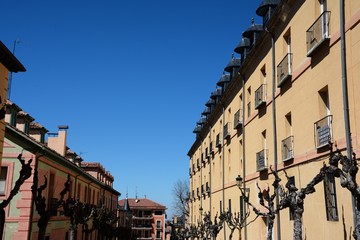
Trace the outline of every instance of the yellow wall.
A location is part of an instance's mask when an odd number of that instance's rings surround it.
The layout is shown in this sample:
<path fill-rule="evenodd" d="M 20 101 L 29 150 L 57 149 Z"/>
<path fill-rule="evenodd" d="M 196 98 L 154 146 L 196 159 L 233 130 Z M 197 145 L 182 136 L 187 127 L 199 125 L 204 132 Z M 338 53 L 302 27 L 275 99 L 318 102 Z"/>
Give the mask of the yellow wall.
<path fill-rule="evenodd" d="M 312 57 L 307 57 L 306 32 L 320 15 L 320 1 L 283 1 L 288 18 L 278 23 L 273 29 L 275 37 L 275 65 L 276 67 L 287 54 L 288 48 L 284 38 L 290 33 L 291 39 L 292 67 L 292 77 L 280 88 L 276 88 L 276 112 L 277 154 L 279 175 L 283 184 L 287 183 L 283 170 L 285 166 L 288 176 L 294 176 L 296 185 L 299 189 L 306 186 L 319 171 L 323 164 L 328 162 L 328 149 L 316 150 L 314 136 L 314 123 L 327 115 L 320 92 L 327 88 L 329 99 L 329 112 L 332 116 L 332 131 L 333 141 L 344 151 L 346 147 L 345 139 L 342 84 L 339 6 L 338 1 L 327 1 L 327 10 L 331 12 L 330 19 L 330 40 L 315 51 Z M 225 103 L 224 108 L 215 112 L 193 145 L 189 152 L 190 162 L 190 193 L 194 190 L 195 198 L 191 195 L 190 210 L 191 223 L 195 225 L 200 218 L 200 207 L 206 212 L 211 211 L 212 219 L 220 210 L 220 200 L 223 209 L 228 210 L 230 198 L 232 211 L 239 211 L 239 201 L 240 193 L 234 180 L 238 174 L 243 177 L 243 153 L 242 144 L 245 144 L 246 185 L 250 190 L 250 201 L 259 208 L 257 197 L 257 182 L 262 189 L 272 185 L 273 177 L 269 171 L 261 174 L 256 170 L 256 153 L 265 148 L 268 149 L 268 166 L 274 166 L 273 110 L 272 93 L 272 68 L 271 39 L 269 35 L 264 34 L 262 40 L 257 43 L 261 46 L 253 50 L 257 54 L 250 55 L 246 67 L 240 70 L 246 81 L 244 88 L 245 92 L 244 97 L 242 87 L 233 95 L 227 94 L 230 98 L 221 100 Z M 316 193 L 307 196 L 305 200 L 305 211 L 303 217 L 303 234 L 308 239 L 342 239 L 344 225 L 349 237 L 352 226 L 352 211 L 350 193 L 342 188 L 336 178 L 336 191 L 339 220 L 334 222 L 326 220 L 326 215 L 323 183 L 316 185 Z M 347 75 L 349 98 L 350 123 L 353 150 L 359 155 L 360 106 L 356 103 L 360 102 L 360 54 L 360 30 L 358 26 L 360 21 L 360 2 L 356 0 L 345 0 L 345 15 Z M 245 105 L 245 137 L 241 130 L 235 130 L 230 124 L 231 134 L 230 140 L 225 140 L 221 148 L 215 148 L 215 138 L 218 133 L 222 134 L 222 125 L 234 121 L 233 116 L 236 111 L 243 108 L 241 98 Z M 259 218 L 247 227 L 247 239 L 265 239 L 266 224 L 263 219 Z M 294 135 L 294 159 L 286 164 L 282 162 L 281 141 L 291 135 Z M 289 221 L 289 209 L 281 211 L 281 239 L 292 239 L 293 221 Z M 254 107 L 255 91 L 262 83 L 266 83 L 266 106 L 257 111 Z M 209 146 L 211 140 L 216 153 L 204 164 L 199 170 L 196 166 L 197 161 Z M 195 191 L 207 182 L 211 185 L 211 194 L 198 198 Z M 217 239 L 225 239 L 231 231 L 227 227 L 219 233 Z M 241 77 L 232 80 L 232 85 L 241 85 Z M 251 101 L 251 112 L 248 118 L 247 105 Z M 291 118 L 291 128 L 286 117 L 290 112 Z M 249 221 L 255 217 L 252 211 Z M 195 164 L 195 174 L 193 170 L 193 164 Z M 275 225 L 274 236 L 277 234 Z"/>

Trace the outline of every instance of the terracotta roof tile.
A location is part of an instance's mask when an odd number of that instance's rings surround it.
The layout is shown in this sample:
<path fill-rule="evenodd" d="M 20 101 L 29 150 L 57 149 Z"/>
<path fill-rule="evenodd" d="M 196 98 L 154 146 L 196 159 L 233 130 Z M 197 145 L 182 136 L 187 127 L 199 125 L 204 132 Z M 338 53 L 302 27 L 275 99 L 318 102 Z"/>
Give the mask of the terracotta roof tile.
<path fill-rule="evenodd" d="M 168 209 L 164 206 L 149 199 L 145 198 L 127 198 L 128 202 L 131 209 L 138 209 L 136 208 L 145 209 L 158 209 L 164 210 Z M 119 201 L 119 205 L 122 206 L 125 204 L 126 199 L 123 199 Z"/>

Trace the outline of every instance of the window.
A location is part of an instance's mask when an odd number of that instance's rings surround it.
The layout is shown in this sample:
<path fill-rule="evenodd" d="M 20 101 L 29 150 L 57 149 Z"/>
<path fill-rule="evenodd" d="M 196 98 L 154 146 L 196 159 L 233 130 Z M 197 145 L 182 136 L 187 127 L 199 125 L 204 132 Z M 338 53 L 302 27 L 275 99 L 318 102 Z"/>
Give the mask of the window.
<path fill-rule="evenodd" d="M 248 99 L 247 108 L 247 117 L 250 117 L 251 115 L 251 88 L 250 86 L 247 90 L 248 97 L 247 101 Z"/>
<path fill-rule="evenodd" d="M 157 220 L 159 221 L 156 221 L 156 228 L 159 228 L 157 229 L 161 228 L 161 221 Z"/>
<path fill-rule="evenodd" d="M 157 239 L 161 238 L 161 231 L 157 230 L 156 233 L 156 237 Z"/>
<path fill-rule="evenodd" d="M 11 110 L 11 114 L 10 125 L 12 126 L 16 126 L 17 118 L 17 112 L 16 110 L 12 108 Z"/>
<path fill-rule="evenodd" d="M 314 54 L 315 50 L 327 40 L 329 40 L 329 31 L 330 13 L 327 9 L 327 4 L 326 0 L 320 0 L 319 2 L 320 6 L 318 9 L 320 10 L 320 14 L 318 11 L 316 17 L 318 17 L 315 21 L 306 32 L 307 42 L 306 41 L 307 47 L 307 52 L 308 50 L 307 56 L 310 57 Z"/>
<path fill-rule="evenodd" d="M 292 159 L 293 159 L 293 151 L 294 147 L 293 146 L 294 138 L 292 135 L 292 124 L 291 113 L 287 113 L 289 114 L 285 115 L 285 133 L 286 138 L 282 140 L 281 148 L 282 152 L 282 160 L 285 161 Z"/>
<path fill-rule="evenodd" d="M 6 167 L 1 167 L 0 178 L 0 196 L 5 196 L 6 192 L 6 181 L 8 168 Z"/>
<path fill-rule="evenodd" d="M 283 37 L 284 41 L 284 48 L 283 52 L 284 52 L 283 58 L 277 67 L 277 86 L 280 87 L 285 81 L 291 77 L 292 73 L 292 62 L 291 43 L 291 35 L 290 28 L 284 35 Z"/>
<path fill-rule="evenodd" d="M 290 220 L 294 220 L 294 209 L 290 208 L 289 209 L 289 218 Z M 291 176 L 288 181 L 288 183 L 294 185 L 295 187 L 295 177 L 293 176 Z"/>
<path fill-rule="evenodd" d="M 326 210 L 327 220 L 330 221 L 338 221 L 338 216 L 337 203 L 336 196 L 335 179 L 333 174 L 326 173 L 324 180 L 324 186 L 325 200 Z"/>
<path fill-rule="evenodd" d="M 163 213 L 164 212 L 160 210 L 156 210 L 154 214 L 157 215 L 162 215 Z"/>
<path fill-rule="evenodd" d="M 332 141 L 332 132 L 331 127 L 332 121 L 332 117 L 330 114 L 329 96 L 328 89 L 327 87 L 326 87 L 319 91 L 319 116 L 323 118 L 314 123 L 315 138 L 315 142 L 316 148 L 320 148 L 328 145 L 329 141 Z"/>
<path fill-rule="evenodd" d="M 231 208 L 231 199 L 228 199 L 228 210 L 230 213 L 232 209 Z"/>
<path fill-rule="evenodd" d="M 29 134 L 30 129 L 30 125 L 29 121 L 25 119 L 24 122 L 24 132 L 25 134 Z"/>
<path fill-rule="evenodd" d="M 264 170 L 267 169 L 267 163 L 268 153 L 266 147 L 266 130 L 262 132 L 262 142 L 263 146 L 262 150 L 256 153 L 256 155 L 257 171 L 259 172 Z"/>
<path fill-rule="evenodd" d="M 220 202 L 220 213 L 224 212 L 221 210 L 223 209 L 222 206 L 222 201 L 220 200 L 219 204 Z"/>

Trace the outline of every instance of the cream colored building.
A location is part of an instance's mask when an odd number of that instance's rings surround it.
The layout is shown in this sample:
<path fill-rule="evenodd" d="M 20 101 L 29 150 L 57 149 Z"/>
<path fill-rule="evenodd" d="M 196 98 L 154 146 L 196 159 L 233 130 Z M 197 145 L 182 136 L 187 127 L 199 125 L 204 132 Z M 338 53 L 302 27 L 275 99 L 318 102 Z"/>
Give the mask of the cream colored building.
<path fill-rule="evenodd" d="M 222 77 L 205 105 L 205 109 L 194 131 L 196 138 L 188 153 L 190 160 L 190 222 L 195 225 L 201 218 L 200 213 L 210 211 L 212 218 L 219 212 L 230 209 L 234 212 L 240 212 L 240 193 L 235 180 L 239 174 L 244 180 L 243 186 L 249 189 L 250 202 L 259 207 L 256 182 L 263 189 L 272 184 L 274 178 L 271 174 L 269 167 L 277 168 L 283 185 L 287 182 L 283 168 L 293 178 L 298 189 L 306 186 L 320 170 L 324 162 L 328 163 L 329 153 L 328 140 L 335 143 L 347 155 L 347 147 L 351 143 L 353 152 L 360 156 L 360 103 L 360 12 L 360 0 L 350 0 L 339 1 L 331 0 L 264 0 L 254 12 L 263 17 L 264 22 L 260 24 L 253 23 L 248 29 L 239 29 L 243 34 L 243 38 L 234 50 L 235 54 L 224 70 L 229 73 Z M 350 192 L 340 186 L 339 179 L 335 179 L 335 183 L 328 192 L 322 183 L 316 185 L 316 192 L 306 197 L 303 218 L 303 239 L 343 239 L 345 233 L 349 237 L 353 228 L 353 210 Z M 293 239 L 293 222 L 290 218 L 289 209 L 280 212 L 280 221 L 275 220 L 273 239 Z M 266 239 L 266 219 L 259 218 L 241 231 L 242 239 Z M 344 110 L 347 106 L 344 102 L 344 96 L 348 96 L 349 121 L 350 127 L 346 128 Z M 230 231 L 226 226 L 218 235 L 217 239 L 227 239 Z M 351 141 L 347 141 L 347 129 L 351 131 Z M 347 83 L 347 95 L 343 90 L 344 79 Z M 255 215 L 252 211 L 248 221 L 254 219 Z M 234 239 L 238 239 L 239 232 L 235 231 Z M 340 20 L 343 9 L 344 21 Z M 340 27 L 344 25 L 344 35 Z"/>

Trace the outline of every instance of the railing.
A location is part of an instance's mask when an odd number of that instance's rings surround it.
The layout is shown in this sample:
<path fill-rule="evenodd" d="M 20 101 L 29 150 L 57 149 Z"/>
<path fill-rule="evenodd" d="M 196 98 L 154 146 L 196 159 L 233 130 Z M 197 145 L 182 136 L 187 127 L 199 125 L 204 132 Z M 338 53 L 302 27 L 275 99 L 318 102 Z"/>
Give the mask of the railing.
<path fill-rule="evenodd" d="M 311 56 L 315 49 L 324 42 L 324 40 L 330 39 L 329 38 L 329 32 L 330 12 L 328 11 L 324 11 L 319 17 L 310 27 L 306 32 L 307 42 L 306 41 L 308 54 L 307 55 L 308 57 Z"/>
<path fill-rule="evenodd" d="M 243 123 L 242 120 L 243 122 L 242 117 L 242 111 L 240 108 L 234 115 L 234 129 L 238 129 L 237 128 L 242 126 Z"/>
<path fill-rule="evenodd" d="M 227 122 L 224 126 L 223 131 L 224 135 L 224 139 L 230 137 L 231 136 L 230 129 L 230 122 Z"/>
<path fill-rule="evenodd" d="M 327 146 L 332 140 L 332 132 L 331 128 L 332 120 L 332 115 L 329 115 L 325 117 L 314 123 L 314 130 L 315 142 L 316 148 L 320 148 L 324 146 Z"/>
<path fill-rule="evenodd" d="M 288 53 L 282 60 L 277 67 L 277 86 L 280 87 L 284 81 L 285 82 L 292 74 L 292 54 L 290 53 Z"/>
<path fill-rule="evenodd" d="M 267 169 L 267 162 L 268 150 L 266 149 L 261 150 L 260 152 L 256 153 L 256 157 L 257 169 L 258 172 L 262 171 L 266 169 Z"/>
<path fill-rule="evenodd" d="M 222 143 L 220 136 L 220 134 L 217 134 L 216 139 L 216 147 L 221 147 Z"/>
<path fill-rule="evenodd" d="M 266 94 L 266 84 L 262 84 L 255 92 L 255 109 L 258 109 L 262 104 L 266 102 L 265 98 Z"/>
<path fill-rule="evenodd" d="M 291 159 L 293 159 L 294 155 L 293 154 L 293 146 L 294 138 L 293 136 L 289 136 L 289 137 L 283 140 L 282 141 L 281 147 L 282 155 L 282 161 L 287 161 Z"/>

